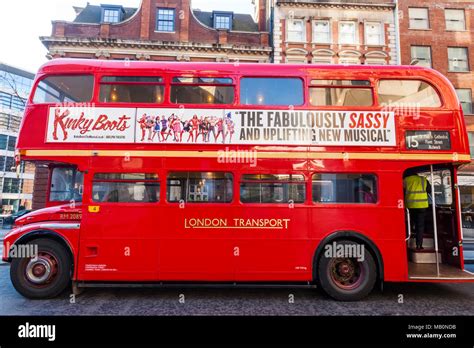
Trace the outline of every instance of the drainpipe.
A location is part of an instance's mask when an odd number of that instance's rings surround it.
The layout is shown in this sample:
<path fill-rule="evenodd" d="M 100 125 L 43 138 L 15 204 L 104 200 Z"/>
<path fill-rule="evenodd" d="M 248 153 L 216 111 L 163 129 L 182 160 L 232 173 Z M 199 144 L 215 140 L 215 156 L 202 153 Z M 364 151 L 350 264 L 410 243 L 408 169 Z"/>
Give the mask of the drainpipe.
<path fill-rule="evenodd" d="M 399 2 L 398 0 L 394 0 L 395 4 L 395 11 L 394 15 L 395 25 L 396 46 L 397 60 L 397 64 L 400 65 L 401 63 L 401 56 L 400 37 L 400 30 L 399 19 L 400 21 L 399 14 Z"/>

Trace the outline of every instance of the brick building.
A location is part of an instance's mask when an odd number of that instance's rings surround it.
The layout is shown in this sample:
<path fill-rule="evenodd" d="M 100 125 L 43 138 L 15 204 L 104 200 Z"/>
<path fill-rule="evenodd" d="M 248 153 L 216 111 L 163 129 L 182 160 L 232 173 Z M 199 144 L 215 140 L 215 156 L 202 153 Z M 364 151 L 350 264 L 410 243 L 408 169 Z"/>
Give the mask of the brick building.
<path fill-rule="evenodd" d="M 396 6 L 393 0 L 364 0 L 360 1 L 348 0 L 321 1 L 315 0 L 277 0 L 274 13 L 273 41 L 274 45 L 274 63 L 353 64 L 397 64 L 398 60 L 397 37 Z"/>
<path fill-rule="evenodd" d="M 123 59 L 137 60 L 214 61 L 269 62 L 272 50 L 269 43 L 267 0 L 257 0 L 256 4 L 257 22 L 250 15 L 223 11 L 206 12 L 191 8 L 191 0 L 143 0 L 139 8 L 127 8 L 117 5 L 106 5 L 96 6 L 88 4 L 85 8 L 75 6 L 76 16 L 74 22 L 53 21 L 52 36 L 39 38 L 48 49 L 50 58 L 68 57 L 76 58 Z"/>
<path fill-rule="evenodd" d="M 472 90 L 474 86 L 474 75 L 471 64 L 474 60 L 474 47 L 472 39 L 474 34 L 474 1 L 438 1 L 434 2 L 426 0 L 399 0 L 400 14 L 400 40 L 402 64 L 417 64 L 434 68 L 448 77 L 455 87 L 462 104 L 468 127 L 471 142 L 474 146 L 474 112 L 472 104 Z M 474 148 L 470 151 L 474 154 Z"/>

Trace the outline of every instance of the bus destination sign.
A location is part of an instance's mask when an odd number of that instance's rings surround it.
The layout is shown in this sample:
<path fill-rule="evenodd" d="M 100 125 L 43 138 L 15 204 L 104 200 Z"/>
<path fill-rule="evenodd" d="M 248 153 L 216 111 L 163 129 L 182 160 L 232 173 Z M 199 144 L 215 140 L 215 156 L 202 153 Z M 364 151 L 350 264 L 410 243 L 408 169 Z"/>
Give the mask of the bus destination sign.
<path fill-rule="evenodd" d="M 408 150 L 451 150 L 451 142 L 450 135 L 449 131 L 406 131 L 406 146 Z"/>

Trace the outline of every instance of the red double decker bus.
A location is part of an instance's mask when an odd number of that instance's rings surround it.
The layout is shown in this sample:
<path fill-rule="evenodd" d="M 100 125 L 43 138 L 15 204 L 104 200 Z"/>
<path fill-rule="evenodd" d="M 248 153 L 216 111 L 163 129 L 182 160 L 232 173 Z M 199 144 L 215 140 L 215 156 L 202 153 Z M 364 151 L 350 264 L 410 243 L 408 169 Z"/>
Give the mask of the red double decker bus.
<path fill-rule="evenodd" d="M 11 262 L 11 279 L 18 292 L 30 298 L 56 297 L 72 283 L 74 288 L 112 284 L 136 284 L 203 283 L 317 286 L 337 300 L 357 300 L 369 294 L 376 285 L 385 282 L 449 282 L 474 281 L 474 275 L 464 270 L 457 169 L 470 161 L 468 140 L 460 104 L 449 81 L 438 72 L 418 67 L 225 64 L 54 60 L 40 68 L 26 109 L 17 144 L 18 159 L 49 167 L 50 176 L 46 207 L 19 218 L 4 240 L 5 260 Z M 414 174 L 427 178 L 432 188 L 425 221 L 423 250 L 415 247 L 412 230 L 413 221 L 405 204 L 404 178 Z M 35 257 L 19 257 L 15 252 L 22 246 L 37 247 Z"/>

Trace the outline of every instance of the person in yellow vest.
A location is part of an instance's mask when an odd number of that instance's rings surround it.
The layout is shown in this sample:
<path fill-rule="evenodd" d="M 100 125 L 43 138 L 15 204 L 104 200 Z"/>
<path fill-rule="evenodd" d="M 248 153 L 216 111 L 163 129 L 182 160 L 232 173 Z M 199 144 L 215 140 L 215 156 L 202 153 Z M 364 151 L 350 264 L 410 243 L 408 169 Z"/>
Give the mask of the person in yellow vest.
<path fill-rule="evenodd" d="M 404 178 L 405 201 L 405 205 L 409 210 L 411 223 L 413 227 L 412 231 L 414 230 L 416 238 L 416 250 L 423 250 L 423 236 L 425 232 L 425 222 L 429 204 L 428 193 L 431 193 L 431 186 L 426 178 L 426 177 L 414 174 L 408 176 Z"/>

